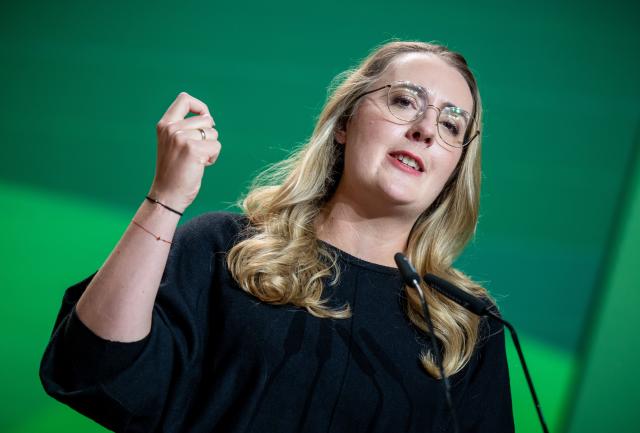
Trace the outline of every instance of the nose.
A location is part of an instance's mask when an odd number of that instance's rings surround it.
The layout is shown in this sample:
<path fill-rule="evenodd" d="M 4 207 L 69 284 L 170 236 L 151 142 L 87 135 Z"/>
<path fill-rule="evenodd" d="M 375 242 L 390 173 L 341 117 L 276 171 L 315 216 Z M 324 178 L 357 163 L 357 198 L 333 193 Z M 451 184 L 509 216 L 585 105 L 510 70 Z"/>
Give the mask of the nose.
<path fill-rule="evenodd" d="M 437 123 L 438 111 L 429 105 L 423 115 L 410 124 L 410 127 L 407 131 L 406 136 L 409 140 L 417 142 L 423 142 L 429 147 L 435 143 L 437 131 Z"/>

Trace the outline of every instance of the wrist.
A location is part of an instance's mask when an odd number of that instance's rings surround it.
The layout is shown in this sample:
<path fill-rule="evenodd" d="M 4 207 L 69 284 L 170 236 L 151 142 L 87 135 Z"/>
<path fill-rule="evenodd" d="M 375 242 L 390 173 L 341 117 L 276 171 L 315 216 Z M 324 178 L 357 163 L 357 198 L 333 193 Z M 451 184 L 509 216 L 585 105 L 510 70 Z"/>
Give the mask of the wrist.
<path fill-rule="evenodd" d="M 151 195 L 146 195 L 145 199 L 157 205 L 162 207 L 171 212 L 179 216 L 183 216 L 184 209 L 179 210 L 172 206 L 170 206 L 162 201 L 156 198 Z"/>
<path fill-rule="evenodd" d="M 189 204 L 184 199 L 180 197 L 157 188 L 153 184 L 152 186 L 146 195 L 144 201 L 146 201 L 153 205 L 163 209 L 170 213 L 180 216 L 184 213 Z"/>

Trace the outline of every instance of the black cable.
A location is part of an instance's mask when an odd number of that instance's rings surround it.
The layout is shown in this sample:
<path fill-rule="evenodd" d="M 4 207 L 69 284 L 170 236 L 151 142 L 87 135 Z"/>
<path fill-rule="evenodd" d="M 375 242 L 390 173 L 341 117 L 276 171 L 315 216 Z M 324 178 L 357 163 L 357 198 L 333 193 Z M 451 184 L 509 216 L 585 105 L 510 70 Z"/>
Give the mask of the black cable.
<path fill-rule="evenodd" d="M 538 414 L 539 420 L 543 429 L 544 433 L 549 433 L 549 431 L 543 416 L 541 406 L 534 388 L 533 382 L 530 375 L 515 329 L 510 323 L 500 317 L 496 314 L 489 310 L 487 310 L 486 314 L 501 323 L 509 329 L 512 339 L 520 360 L 536 409 Z"/>
<path fill-rule="evenodd" d="M 429 273 L 424 275 L 423 280 L 444 295 L 476 315 L 481 316 L 489 316 L 501 323 L 509 329 L 512 339 L 520 360 L 534 404 L 536 408 L 539 420 L 544 433 L 549 433 L 535 389 L 527 367 L 515 329 L 510 323 L 503 319 L 492 311 L 488 303 L 461 289 L 448 281 Z"/>

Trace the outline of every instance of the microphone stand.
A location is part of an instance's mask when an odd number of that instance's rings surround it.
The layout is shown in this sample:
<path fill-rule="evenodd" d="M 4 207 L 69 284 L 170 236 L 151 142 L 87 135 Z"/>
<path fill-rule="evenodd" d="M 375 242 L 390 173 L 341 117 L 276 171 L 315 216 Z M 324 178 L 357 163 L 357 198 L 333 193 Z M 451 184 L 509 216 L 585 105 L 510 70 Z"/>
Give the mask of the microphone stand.
<path fill-rule="evenodd" d="M 486 314 L 502 324 L 509 329 L 512 339 L 520 360 L 521 365 L 525 375 L 529 389 L 535 405 L 539 420 L 543 429 L 544 433 L 550 433 L 544 419 L 540 403 L 539 401 L 523 354 L 515 328 L 507 321 L 501 318 L 501 317 L 487 309 Z"/>
<path fill-rule="evenodd" d="M 397 252 L 394 258 L 402 276 L 406 284 L 416 289 L 419 295 L 424 317 L 427 324 L 435 357 L 443 383 L 447 406 L 452 418 L 454 433 L 459 433 L 459 425 L 451 395 L 451 387 L 449 379 L 445 374 L 440 349 L 435 336 L 435 332 L 428 306 L 425 299 L 423 291 L 419 284 L 420 277 L 415 270 L 415 269 L 405 256 Z"/>
<path fill-rule="evenodd" d="M 425 274 L 423 280 L 444 295 L 469 311 L 479 316 L 488 316 L 501 323 L 509 329 L 513 342 L 519 357 L 520 362 L 526 378 L 529 389 L 535 405 L 540 423 L 544 433 L 550 433 L 543 416 L 541 406 L 534 388 L 533 382 L 528 370 L 515 328 L 507 321 L 503 319 L 492 311 L 486 302 L 461 289 L 448 281 L 436 276 L 432 274 Z"/>

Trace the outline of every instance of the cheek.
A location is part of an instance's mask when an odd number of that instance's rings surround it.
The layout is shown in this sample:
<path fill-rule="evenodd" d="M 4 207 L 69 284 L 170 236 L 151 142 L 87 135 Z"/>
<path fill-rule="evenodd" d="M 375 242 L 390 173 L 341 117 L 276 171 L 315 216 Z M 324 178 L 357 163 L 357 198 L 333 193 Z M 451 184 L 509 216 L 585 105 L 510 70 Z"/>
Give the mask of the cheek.
<path fill-rule="evenodd" d="M 345 148 L 344 159 L 344 169 L 343 176 L 348 179 L 355 177 L 369 176 L 367 167 L 371 166 L 371 162 L 368 158 L 369 152 L 363 145 L 363 143 L 353 140 L 348 142 Z"/>
<path fill-rule="evenodd" d="M 451 155 L 449 167 L 450 173 L 452 173 L 455 169 L 458 164 L 461 163 L 462 154 L 462 150 L 454 150 L 456 151 L 451 153 L 453 154 Z"/>
<path fill-rule="evenodd" d="M 347 131 L 348 143 L 352 143 L 361 147 L 369 147 L 375 144 L 386 133 L 381 122 L 374 120 L 368 120 L 364 122 L 360 122 L 349 130 Z"/>
<path fill-rule="evenodd" d="M 379 107 L 369 103 L 365 103 L 358 108 L 356 113 L 347 124 L 347 139 L 350 141 L 355 141 L 362 145 L 372 145 L 378 142 L 383 137 L 387 137 L 394 134 L 393 126 L 379 109 Z"/>
<path fill-rule="evenodd" d="M 443 185 L 448 181 L 455 169 L 462 156 L 462 151 L 457 149 L 451 151 L 443 150 L 443 154 L 441 156 L 438 160 L 439 163 L 437 168 L 439 177 Z"/>
<path fill-rule="evenodd" d="M 359 171 L 367 171 L 379 165 L 385 156 L 390 144 L 394 142 L 387 128 L 382 124 L 373 120 L 360 123 L 356 127 L 352 127 L 347 133 L 347 141 L 345 147 L 345 158 L 349 161 L 349 165 L 359 164 Z"/>

